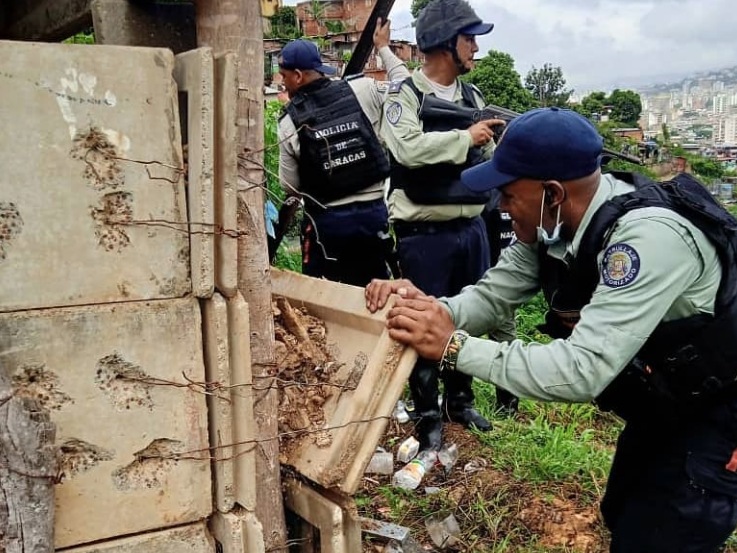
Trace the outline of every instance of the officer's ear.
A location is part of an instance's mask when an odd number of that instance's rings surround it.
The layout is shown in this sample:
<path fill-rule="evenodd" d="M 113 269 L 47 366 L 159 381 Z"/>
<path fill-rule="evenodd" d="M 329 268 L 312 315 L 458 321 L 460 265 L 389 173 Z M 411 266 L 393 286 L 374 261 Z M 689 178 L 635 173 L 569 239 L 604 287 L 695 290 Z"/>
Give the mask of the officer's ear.
<path fill-rule="evenodd" d="M 544 189 L 544 200 L 547 206 L 554 208 L 560 205 L 566 198 L 566 190 L 560 182 L 553 180 L 548 181 L 544 181 L 542 185 Z"/>

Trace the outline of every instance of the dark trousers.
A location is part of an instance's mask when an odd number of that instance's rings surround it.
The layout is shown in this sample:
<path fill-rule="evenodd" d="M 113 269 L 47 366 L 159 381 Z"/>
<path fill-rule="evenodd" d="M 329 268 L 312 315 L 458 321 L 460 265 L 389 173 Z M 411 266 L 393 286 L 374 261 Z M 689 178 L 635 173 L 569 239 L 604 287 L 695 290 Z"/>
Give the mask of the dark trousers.
<path fill-rule="evenodd" d="M 510 244 L 512 231 L 512 224 L 511 220 L 508 216 L 503 218 L 499 208 L 487 208 L 481 215 L 486 227 L 490 251 L 491 267 L 496 265 L 500 257 L 502 250 Z M 516 411 L 519 400 L 514 394 L 497 386 L 496 389 L 496 408 Z M 516 333 L 516 326 L 513 321 L 509 324 Z M 503 339 L 509 340 L 514 339 L 514 336 L 504 336 Z M 492 334 L 492 338 L 497 340 L 500 338 Z"/>
<path fill-rule="evenodd" d="M 411 280 L 415 285 L 426 293 L 437 297 L 456 295 L 465 286 L 476 283 L 490 266 L 489 246 L 484 224 L 480 216 L 472 219 L 459 219 L 442 223 L 415 223 L 395 222 L 394 227 L 398 242 L 399 264 L 403 277 Z M 437 401 L 439 389 L 438 382 L 439 372 L 437 362 L 419 359 L 409 380 L 416 412 L 421 417 L 441 417 Z M 471 387 L 472 377 L 456 372 L 444 373 L 445 395 L 448 408 L 454 410 L 472 406 L 474 397 Z"/>
<path fill-rule="evenodd" d="M 612 534 L 611 553 L 712 553 L 718 551 L 737 525 L 737 415 L 737 402 L 714 407 L 705 415 L 681 417 L 680 422 L 647 420 L 629 422 L 621 434 L 601 508 L 603 517 Z"/>
<path fill-rule="evenodd" d="M 325 209 L 315 207 L 308 210 L 310 217 L 303 217 L 301 239 L 303 256 L 302 271 L 306 275 L 359 286 L 366 286 L 373 278 L 386 279 L 390 277 L 387 262 L 393 248 L 393 241 L 388 232 L 388 213 L 384 200 L 366 201 Z"/>

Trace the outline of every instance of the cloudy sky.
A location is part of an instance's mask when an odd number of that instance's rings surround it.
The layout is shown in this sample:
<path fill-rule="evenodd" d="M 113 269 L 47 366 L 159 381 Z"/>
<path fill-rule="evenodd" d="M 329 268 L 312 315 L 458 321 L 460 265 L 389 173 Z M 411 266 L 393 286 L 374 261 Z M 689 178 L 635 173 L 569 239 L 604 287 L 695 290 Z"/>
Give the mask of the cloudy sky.
<path fill-rule="evenodd" d="M 494 48 L 511 54 L 522 77 L 534 65 L 538 67 L 547 62 L 562 67 L 569 86 L 579 92 L 623 86 L 636 86 L 665 80 L 669 77 L 680 77 L 694 71 L 716 69 L 737 65 L 737 2 L 733 0 L 469 0 L 483 20 L 495 23 L 495 31 L 479 40 L 480 54 Z M 393 37 L 414 41 L 414 31 L 411 27 L 410 0 L 396 0 L 391 14 Z M 297 2 L 286 0 L 289 5 Z"/>

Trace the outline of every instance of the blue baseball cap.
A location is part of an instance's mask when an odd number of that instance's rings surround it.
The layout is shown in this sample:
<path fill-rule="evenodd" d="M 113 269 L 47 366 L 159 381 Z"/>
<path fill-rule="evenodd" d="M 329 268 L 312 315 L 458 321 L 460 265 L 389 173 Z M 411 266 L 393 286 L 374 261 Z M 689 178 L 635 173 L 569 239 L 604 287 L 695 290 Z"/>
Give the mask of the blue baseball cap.
<path fill-rule="evenodd" d="M 318 48 L 313 42 L 303 39 L 297 39 L 287 44 L 282 50 L 279 56 L 278 61 L 280 67 L 289 70 L 314 70 L 327 75 L 332 75 L 336 73 L 336 69 L 327 65 L 323 64 Z"/>
<path fill-rule="evenodd" d="M 564 181 L 573 180 L 592 174 L 600 167 L 603 144 L 603 140 L 594 126 L 588 119 L 572 110 L 553 107 L 534 109 L 521 115 L 510 122 L 495 150 L 492 159 L 464 171 L 460 177 L 464 185 L 475 192 L 483 192 L 502 187 L 521 178 Z"/>

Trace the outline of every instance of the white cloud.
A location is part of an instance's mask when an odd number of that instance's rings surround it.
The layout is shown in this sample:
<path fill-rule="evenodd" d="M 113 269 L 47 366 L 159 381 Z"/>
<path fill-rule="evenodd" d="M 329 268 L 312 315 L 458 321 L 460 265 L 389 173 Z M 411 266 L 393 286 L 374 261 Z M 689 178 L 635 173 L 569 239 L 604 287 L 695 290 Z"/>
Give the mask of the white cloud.
<path fill-rule="evenodd" d="M 551 63 L 562 68 L 570 87 L 582 91 L 655 82 L 666 76 L 682 75 L 691 72 L 737 65 L 737 6 L 733 0 L 514 0 L 469 0 L 483 20 L 495 23 L 495 31 L 479 40 L 481 53 L 493 48 L 509 53 L 515 60 L 518 71 L 524 76 L 531 67 Z M 394 38 L 414 40 L 410 11 L 411 0 L 396 0 L 391 16 Z"/>

